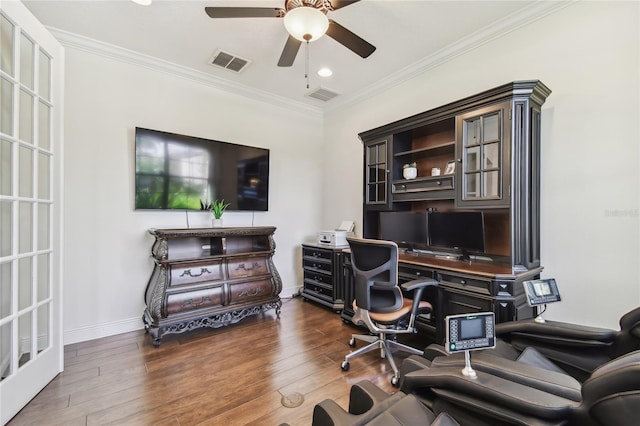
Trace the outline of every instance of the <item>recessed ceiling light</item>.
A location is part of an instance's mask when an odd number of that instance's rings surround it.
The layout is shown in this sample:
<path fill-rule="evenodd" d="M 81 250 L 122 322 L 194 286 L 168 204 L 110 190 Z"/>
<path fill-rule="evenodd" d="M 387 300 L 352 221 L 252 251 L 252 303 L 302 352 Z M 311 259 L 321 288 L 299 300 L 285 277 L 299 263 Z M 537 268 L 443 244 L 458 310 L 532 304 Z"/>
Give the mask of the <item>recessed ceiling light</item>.
<path fill-rule="evenodd" d="M 332 75 L 332 73 L 333 73 L 331 69 L 325 67 L 318 70 L 317 74 L 322 77 L 328 77 Z"/>
<path fill-rule="evenodd" d="M 140 5 L 147 6 L 151 4 L 152 2 L 152 0 L 130 0 L 133 2 Z"/>

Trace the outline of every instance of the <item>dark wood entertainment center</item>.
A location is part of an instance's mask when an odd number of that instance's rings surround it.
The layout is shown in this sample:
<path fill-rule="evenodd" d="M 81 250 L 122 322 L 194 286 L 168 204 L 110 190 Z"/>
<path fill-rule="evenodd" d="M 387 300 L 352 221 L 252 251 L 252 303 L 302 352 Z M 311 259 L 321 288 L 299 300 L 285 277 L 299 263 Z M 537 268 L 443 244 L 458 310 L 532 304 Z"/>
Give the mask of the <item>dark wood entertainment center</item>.
<path fill-rule="evenodd" d="M 225 228 L 175 229 L 150 229 L 149 233 L 156 238 L 151 249 L 155 265 L 145 293 L 146 308 L 143 315 L 145 327 L 152 337 L 155 346 L 159 346 L 165 334 L 180 333 L 202 327 L 216 328 L 237 322 L 248 316 L 272 309 L 279 315 L 282 304 L 279 295 L 282 288 L 281 278 L 272 260 L 275 249 L 273 237 L 275 227 L 231 227 Z"/>
<path fill-rule="evenodd" d="M 469 261 L 444 258 L 427 253 L 404 252 L 400 255 L 399 274 L 402 281 L 424 277 L 435 278 L 440 285 L 428 289 L 424 296 L 434 307 L 432 314 L 418 318 L 417 326 L 442 344 L 444 337 L 443 317 L 453 314 L 493 311 L 500 322 L 533 317 L 536 311 L 526 303 L 522 281 L 539 278 L 542 268 L 540 261 L 540 164 L 541 107 L 551 92 L 542 82 L 535 80 L 512 82 L 461 100 L 358 134 L 364 146 L 363 185 L 363 238 L 380 238 L 380 213 L 390 211 L 482 211 L 484 216 L 485 238 L 485 253 Z M 346 322 L 352 318 L 353 281 L 348 250 L 342 258 L 344 306 L 341 316 Z M 403 165 L 415 162 L 418 172 L 414 179 L 403 178 Z M 431 175 L 432 168 L 440 168 L 441 174 Z M 453 165 L 456 169 L 450 174 L 442 173 Z"/>

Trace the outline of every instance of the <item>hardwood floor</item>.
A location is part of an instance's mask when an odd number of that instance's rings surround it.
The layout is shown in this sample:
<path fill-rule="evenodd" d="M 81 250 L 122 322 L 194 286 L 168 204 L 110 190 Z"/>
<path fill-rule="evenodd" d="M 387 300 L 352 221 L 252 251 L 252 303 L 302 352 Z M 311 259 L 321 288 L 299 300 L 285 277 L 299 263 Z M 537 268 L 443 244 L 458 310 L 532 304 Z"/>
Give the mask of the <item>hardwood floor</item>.
<path fill-rule="evenodd" d="M 234 325 L 217 329 L 203 329 L 179 335 L 166 335 L 160 347 L 155 348 L 143 330 L 65 346 L 65 370 L 44 388 L 8 425 L 93 425 L 97 424 L 132 425 L 274 425 L 310 425 L 314 405 L 326 398 L 335 399 L 342 407 L 347 407 L 350 386 L 361 380 L 371 380 L 390 394 L 397 390 L 390 384 L 391 370 L 376 350 L 354 359 L 348 372 L 343 372 L 340 367 L 343 356 L 351 350 L 348 343 L 351 334 L 363 331 L 345 322 L 333 311 L 298 298 L 284 299 L 280 319 L 276 318 L 274 311 L 248 318 Z M 281 404 L 282 397 L 297 392 L 304 396 L 304 402 L 299 407 L 287 408 Z M 417 335 L 412 341 L 415 347 L 421 348 L 429 344 Z"/>

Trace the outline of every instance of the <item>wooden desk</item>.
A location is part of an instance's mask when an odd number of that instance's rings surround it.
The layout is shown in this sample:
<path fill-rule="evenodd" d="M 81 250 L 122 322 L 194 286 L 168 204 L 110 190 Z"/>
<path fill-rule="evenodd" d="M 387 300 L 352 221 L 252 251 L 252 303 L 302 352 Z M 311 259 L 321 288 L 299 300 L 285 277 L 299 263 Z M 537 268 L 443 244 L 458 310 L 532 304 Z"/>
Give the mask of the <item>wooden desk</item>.
<path fill-rule="evenodd" d="M 428 288 L 423 297 L 433 305 L 433 313 L 429 316 L 422 316 L 417 319 L 416 323 L 421 332 L 431 335 L 436 343 L 444 343 L 445 336 L 444 325 L 444 318 L 448 315 L 479 312 L 495 312 L 496 323 L 522 319 L 533 318 L 537 313 L 527 303 L 522 282 L 528 280 L 539 278 L 543 268 L 539 267 L 523 272 L 514 273 L 509 265 L 487 262 L 454 260 L 438 258 L 432 255 L 401 253 L 399 257 L 399 275 L 400 283 L 421 278 L 435 278 L 440 284 L 436 287 Z M 352 308 L 353 296 L 353 281 L 349 254 L 345 253 L 343 276 L 344 280 L 345 306 L 341 317 L 346 321 L 350 321 L 354 313 Z"/>

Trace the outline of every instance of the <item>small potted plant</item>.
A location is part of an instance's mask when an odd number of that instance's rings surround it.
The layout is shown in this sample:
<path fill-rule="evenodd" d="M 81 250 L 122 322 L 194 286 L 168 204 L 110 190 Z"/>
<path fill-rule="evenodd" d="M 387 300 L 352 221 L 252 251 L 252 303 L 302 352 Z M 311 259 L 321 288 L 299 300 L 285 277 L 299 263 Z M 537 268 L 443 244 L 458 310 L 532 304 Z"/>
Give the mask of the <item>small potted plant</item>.
<path fill-rule="evenodd" d="M 224 199 L 222 200 L 216 200 L 211 203 L 210 210 L 214 217 L 213 222 L 213 227 L 218 227 L 222 226 L 222 216 L 225 211 L 229 206 L 229 203 L 225 203 Z"/>
<path fill-rule="evenodd" d="M 413 163 L 405 164 L 403 166 L 403 177 L 406 179 L 413 179 L 417 177 L 417 167 L 416 162 L 411 162 Z"/>

